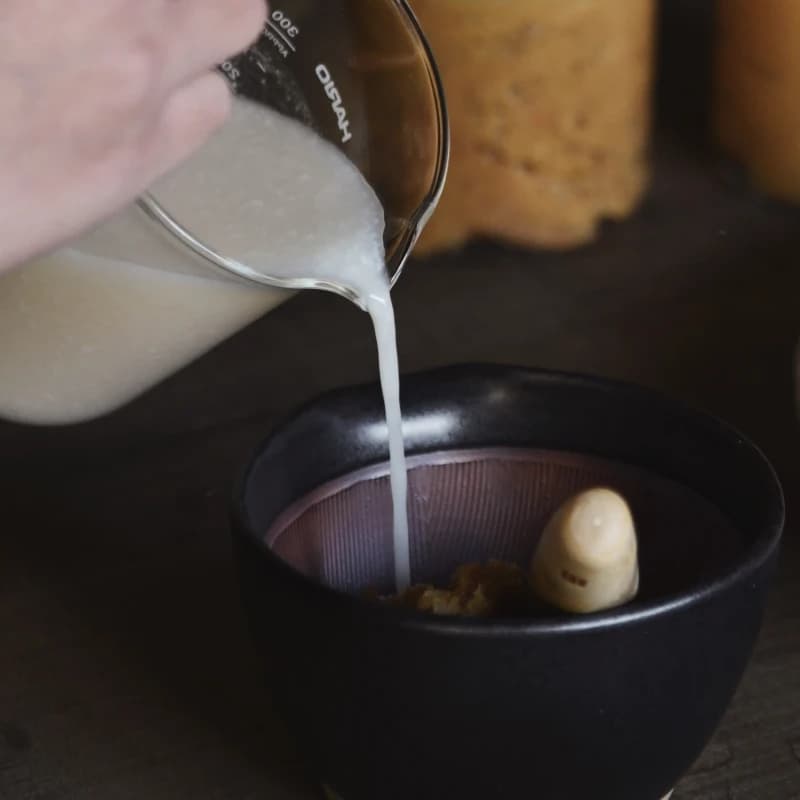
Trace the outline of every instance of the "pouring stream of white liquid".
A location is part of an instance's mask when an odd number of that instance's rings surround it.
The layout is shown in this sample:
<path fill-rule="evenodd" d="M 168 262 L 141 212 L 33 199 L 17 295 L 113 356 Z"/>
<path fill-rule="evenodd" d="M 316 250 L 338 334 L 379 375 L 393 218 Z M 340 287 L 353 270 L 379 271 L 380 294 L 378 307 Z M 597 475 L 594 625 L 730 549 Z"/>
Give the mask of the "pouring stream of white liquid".
<path fill-rule="evenodd" d="M 383 393 L 387 423 L 390 460 L 390 478 L 393 508 L 393 538 L 395 577 L 397 590 L 403 592 L 411 583 L 410 548 L 407 508 L 407 474 L 401 412 L 399 370 L 394 312 L 388 287 L 384 299 L 373 297 L 368 306 L 375 330 L 378 352 L 381 388 Z"/>
<path fill-rule="evenodd" d="M 387 421 L 393 507 L 395 577 L 399 592 L 410 584 L 410 559 L 407 514 L 407 479 L 399 393 L 399 375 L 395 322 L 383 242 L 384 212 L 378 197 L 354 165 L 334 146 L 307 127 L 270 110 L 240 100 L 235 103 L 232 118 L 191 163 L 171 174 L 155 187 L 155 194 L 170 213 L 218 252 L 268 276 L 283 278 L 312 278 L 349 287 L 372 318 L 378 350 L 380 377 Z"/>

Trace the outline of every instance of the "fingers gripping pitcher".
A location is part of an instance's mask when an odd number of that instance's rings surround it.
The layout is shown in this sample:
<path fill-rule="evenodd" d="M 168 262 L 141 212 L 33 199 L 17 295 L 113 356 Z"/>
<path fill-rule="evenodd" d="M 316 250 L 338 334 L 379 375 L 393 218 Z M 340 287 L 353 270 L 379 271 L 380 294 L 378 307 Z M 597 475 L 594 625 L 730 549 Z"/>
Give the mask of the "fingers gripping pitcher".
<path fill-rule="evenodd" d="M 231 118 L 200 152 L 156 184 L 138 202 L 63 249 L 0 276 L 0 418 L 36 424 L 68 424 L 111 412 L 288 298 L 293 290 L 315 288 L 338 292 L 368 310 L 381 302 L 366 276 L 363 260 L 387 265 L 387 286 L 396 280 L 410 250 L 442 191 L 448 155 L 448 134 L 439 80 L 429 50 L 406 3 L 400 0 L 274 0 L 260 39 L 247 51 L 220 65 L 235 97 Z"/>

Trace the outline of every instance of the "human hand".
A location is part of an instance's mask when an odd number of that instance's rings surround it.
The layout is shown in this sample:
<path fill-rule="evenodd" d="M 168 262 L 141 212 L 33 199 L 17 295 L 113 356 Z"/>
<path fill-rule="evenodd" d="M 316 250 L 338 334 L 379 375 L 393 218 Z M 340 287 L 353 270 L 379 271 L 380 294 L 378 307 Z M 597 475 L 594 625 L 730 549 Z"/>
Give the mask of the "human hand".
<path fill-rule="evenodd" d="M 256 39 L 266 19 L 266 0 L 3 0 L 0 9 L 0 270 L 60 245 L 129 203 L 155 180 L 197 149 L 225 119 L 230 109 L 230 93 L 224 78 L 213 70 L 216 64 L 245 49 Z"/>

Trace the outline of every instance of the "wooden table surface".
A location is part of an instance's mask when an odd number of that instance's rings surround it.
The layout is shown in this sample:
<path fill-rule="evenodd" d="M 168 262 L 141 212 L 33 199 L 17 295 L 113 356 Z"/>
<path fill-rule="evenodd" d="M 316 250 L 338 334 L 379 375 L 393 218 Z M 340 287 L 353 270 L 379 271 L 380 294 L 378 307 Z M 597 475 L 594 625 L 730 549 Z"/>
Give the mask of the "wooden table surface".
<path fill-rule="evenodd" d="M 240 613 L 226 526 L 226 502 L 232 477 L 256 442 L 289 410 L 323 389 L 376 377 L 374 344 L 366 317 L 333 296 L 307 293 L 281 308 L 117 414 L 91 424 L 51 431 L 0 424 L 0 792 L 1 800 L 255 800 L 303 800 L 316 796 L 297 755 L 272 714 Z M 793 359 L 800 328 L 800 212 L 761 201 L 727 178 L 676 127 L 659 147 L 658 168 L 651 197 L 632 222 L 607 228 L 598 244 L 565 255 L 532 254 L 484 245 L 409 268 L 396 292 L 402 367 L 406 372 L 452 362 L 484 360 L 580 370 L 637 381 L 701 405 L 737 424 L 762 445 L 781 473 L 789 500 L 789 522 L 779 574 L 755 658 L 716 737 L 676 793 L 676 800 L 781 800 L 800 797 L 800 560 L 795 509 L 800 448 L 794 405 Z"/>

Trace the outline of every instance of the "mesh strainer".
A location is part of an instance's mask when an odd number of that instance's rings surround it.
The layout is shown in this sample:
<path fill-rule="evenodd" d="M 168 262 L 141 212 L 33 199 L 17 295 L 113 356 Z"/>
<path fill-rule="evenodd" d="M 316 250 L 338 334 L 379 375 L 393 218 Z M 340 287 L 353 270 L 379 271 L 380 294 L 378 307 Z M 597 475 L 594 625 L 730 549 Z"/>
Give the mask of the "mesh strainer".
<path fill-rule="evenodd" d="M 616 489 L 630 501 L 640 538 L 642 600 L 689 587 L 739 551 L 742 540 L 719 510 L 692 490 L 644 470 L 609 460 L 555 451 L 503 448 L 435 452 L 410 459 L 409 518 L 414 582 L 443 584 L 460 564 L 497 558 L 527 566 L 539 535 L 550 516 L 563 501 L 580 490 L 600 485 Z M 348 474 L 311 492 L 282 513 L 265 537 L 273 552 L 306 576 L 342 591 L 357 592 L 372 588 L 388 593 L 393 584 L 392 509 L 387 464 L 382 463 Z"/>

